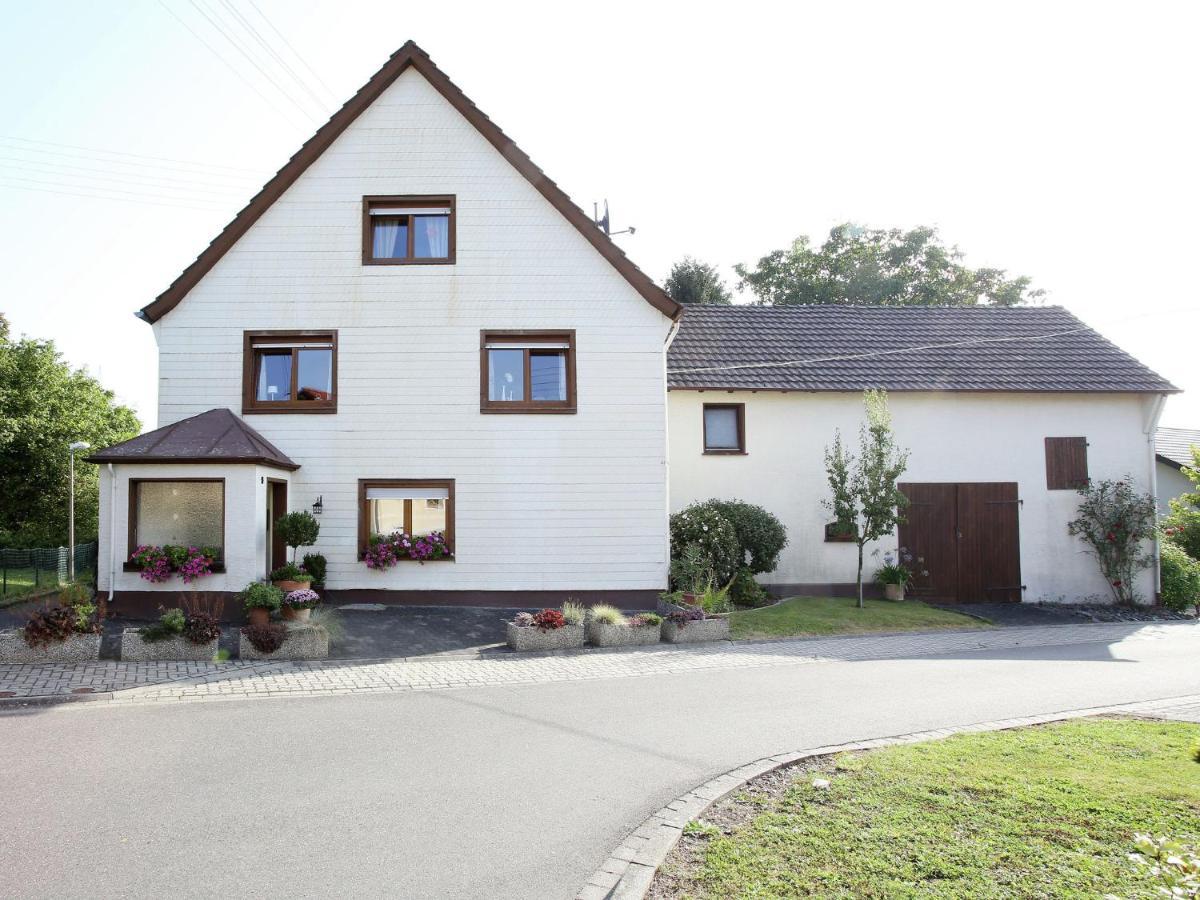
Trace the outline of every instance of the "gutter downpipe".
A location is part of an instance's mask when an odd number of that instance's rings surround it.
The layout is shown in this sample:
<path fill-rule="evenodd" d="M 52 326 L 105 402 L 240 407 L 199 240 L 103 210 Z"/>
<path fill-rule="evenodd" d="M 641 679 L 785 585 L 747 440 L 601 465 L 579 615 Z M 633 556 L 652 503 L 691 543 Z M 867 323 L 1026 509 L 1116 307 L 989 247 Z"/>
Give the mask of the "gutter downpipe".
<path fill-rule="evenodd" d="M 109 585 L 107 603 L 110 607 L 114 598 L 115 576 L 115 536 L 116 514 L 116 483 L 113 465 L 110 461 L 107 465 L 110 481 L 110 521 L 109 544 L 110 549 L 109 558 Z"/>
<path fill-rule="evenodd" d="M 666 473 L 665 484 L 666 490 L 664 515 L 668 523 L 670 516 L 670 482 L 671 478 L 670 453 L 668 362 L 667 357 L 669 349 L 679 331 L 682 321 L 682 312 L 672 323 L 664 343 L 663 362 L 664 386 L 664 465 Z M 664 558 L 667 562 L 667 569 L 664 573 L 664 590 L 669 589 L 670 541 L 669 527 L 668 529 L 663 550 Z"/>
<path fill-rule="evenodd" d="M 1145 430 L 1147 438 L 1147 445 L 1149 465 L 1149 479 L 1150 493 L 1154 500 L 1156 507 L 1158 502 L 1155 442 L 1155 435 L 1159 421 L 1167 399 L 1167 394 L 1159 394 L 1151 407 L 1150 419 Z M 1161 574 L 1160 545 L 1157 528 L 1152 539 L 1154 585 L 1154 602 L 1158 604 L 1161 594 Z"/>

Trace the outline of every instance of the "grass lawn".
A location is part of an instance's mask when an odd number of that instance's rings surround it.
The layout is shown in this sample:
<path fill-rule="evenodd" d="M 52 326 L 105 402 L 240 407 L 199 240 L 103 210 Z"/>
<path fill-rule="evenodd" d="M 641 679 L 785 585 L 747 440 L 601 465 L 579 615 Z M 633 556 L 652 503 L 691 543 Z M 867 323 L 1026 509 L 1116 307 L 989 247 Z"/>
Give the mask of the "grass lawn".
<path fill-rule="evenodd" d="M 795 597 L 775 606 L 752 610 L 737 610 L 731 614 L 731 632 L 734 639 L 755 639 L 792 636 L 842 634 L 949 628 L 989 627 L 980 620 L 949 611 L 930 607 L 918 601 L 893 602 L 867 599 L 865 609 L 858 609 L 856 598 Z"/>
<path fill-rule="evenodd" d="M 1010 731 L 971 735 L 824 760 L 803 771 L 794 769 L 769 775 L 748 790 L 713 807 L 700 823 L 692 823 L 657 878 L 651 898 L 796 897 L 947 898 L 1152 896 L 1150 886 L 1126 861 L 1135 832 L 1168 835 L 1193 845 L 1200 841 L 1200 766 L 1189 756 L 1200 729 L 1190 724 L 1098 719 Z M 814 776 L 831 780 L 827 790 L 812 787 Z"/>

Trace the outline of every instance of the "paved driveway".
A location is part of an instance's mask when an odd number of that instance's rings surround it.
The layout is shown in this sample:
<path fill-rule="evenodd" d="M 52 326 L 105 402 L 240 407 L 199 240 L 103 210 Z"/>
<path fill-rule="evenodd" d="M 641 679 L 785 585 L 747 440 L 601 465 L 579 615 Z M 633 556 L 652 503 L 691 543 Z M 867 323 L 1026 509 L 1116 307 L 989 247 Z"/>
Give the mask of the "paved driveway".
<path fill-rule="evenodd" d="M 193 703 L 87 703 L 0 713 L 0 791 L 6 815 L 0 833 L 0 895 L 16 897 L 166 896 L 570 898 L 627 832 L 671 798 L 742 762 L 792 749 L 1060 710 L 1200 693 L 1200 628 L 1160 625 L 1108 643 L 1046 644 L 800 665 L 712 668 L 628 677 L 603 677 L 434 691 Z"/>

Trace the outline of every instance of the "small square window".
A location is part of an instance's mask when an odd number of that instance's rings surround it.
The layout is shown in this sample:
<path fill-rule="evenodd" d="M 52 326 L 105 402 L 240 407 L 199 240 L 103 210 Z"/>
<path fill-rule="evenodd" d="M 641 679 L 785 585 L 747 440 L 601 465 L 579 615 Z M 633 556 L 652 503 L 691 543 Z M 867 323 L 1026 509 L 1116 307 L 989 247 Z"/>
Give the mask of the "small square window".
<path fill-rule="evenodd" d="M 559 332 L 536 331 L 498 332 L 481 332 L 481 411 L 525 413 L 550 412 L 576 412 L 575 379 L 575 336 L 573 331 Z"/>
<path fill-rule="evenodd" d="M 262 331 L 244 333 L 243 413 L 282 412 L 336 412 L 336 332 L 290 332 Z"/>
<path fill-rule="evenodd" d="M 363 265 L 392 265 L 454 263 L 455 253 L 455 197 L 451 195 L 438 196 L 411 196 L 365 197 L 363 205 Z"/>
<path fill-rule="evenodd" d="M 745 404 L 703 404 L 703 445 L 705 454 L 745 454 Z"/>

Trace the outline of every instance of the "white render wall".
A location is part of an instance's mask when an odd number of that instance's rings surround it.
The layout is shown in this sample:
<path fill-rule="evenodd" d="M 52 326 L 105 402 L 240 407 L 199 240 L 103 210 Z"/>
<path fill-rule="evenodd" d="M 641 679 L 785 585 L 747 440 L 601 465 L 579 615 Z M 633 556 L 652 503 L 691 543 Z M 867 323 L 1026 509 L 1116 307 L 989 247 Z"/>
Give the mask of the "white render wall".
<path fill-rule="evenodd" d="M 1193 490 L 1193 485 L 1180 469 L 1162 462 L 1156 462 L 1157 482 L 1157 504 L 1160 515 L 1165 516 L 1170 514 L 1169 501 Z"/>
<path fill-rule="evenodd" d="M 319 550 L 329 558 L 329 587 L 408 589 L 662 589 L 667 568 L 666 398 L 663 347 L 671 322 L 647 303 L 543 197 L 414 70 L 408 70 L 335 142 L 175 308 L 155 325 L 160 357 L 159 426 L 223 405 L 241 415 L 242 331 L 252 329 L 338 329 L 338 413 L 334 415 L 247 415 L 243 418 L 303 467 L 292 475 L 288 506 L 302 510 L 323 497 Z M 356 561 L 356 491 L 358 478 L 455 478 L 457 562 L 401 566 L 374 573 Z M 479 331 L 483 329 L 577 329 L 577 415 L 481 415 L 479 408 Z M 457 196 L 457 264 L 362 267 L 361 204 L 363 195 L 445 193 Z"/>
<path fill-rule="evenodd" d="M 262 579 L 266 575 L 265 504 L 265 478 L 288 480 L 289 472 L 246 464 L 206 464 L 200 465 L 152 464 L 114 464 L 111 480 L 107 464 L 100 467 L 100 515 L 98 573 L 98 590 L 108 591 L 111 583 L 115 591 L 157 591 L 167 593 L 185 590 L 236 592 L 242 590 L 249 582 Z M 218 478 L 225 479 L 224 513 L 224 540 L 225 572 L 208 575 L 187 586 L 176 576 L 157 584 L 142 579 L 139 573 L 122 571 L 128 556 L 128 490 L 130 479 L 176 479 L 180 480 Z M 113 480 L 116 484 L 115 505 L 111 500 Z M 110 533 L 116 535 L 115 545 L 109 543 Z M 110 578 L 110 569 L 115 571 L 115 580 Z M 116 552 L 110 559 L 110 548 Z"/>
<path fill-rule="evenodd" d="M 1083 552 L 1083 544 L 1067 534 L 1066 525 L 1074 516 L 1078 498 L 1076 492 L 1046 490 L 1044 438 L 1048 436 L 1087 436 L 1090 478 L 1131 476 L 1140 491 L 1150 491 L 1150 459 L 1146 431 L 1153 398 L 1134 395 L 931 393 L 892 393 L 889 398 L 899 445 L 912 451 L 902 482 L 1018 482 L 1021 567 L 1025 601 L 1078 602 L 1110 598 L 1094 559 Z M 760 578 L 766 584 L 854 583 L 856 558 L 855 545 L 823 542 L 824 524 L 832 518 L 820 503 L 828 493 L 823 454 L 838 427 L 849 449 L 856 449 L 863 411 L 860 393 L 769 393 L 672 391 L 669 396 L 669 428 L 671 436 L 671 510 L 676 511 L 695 501 L 713 497 L 736 498 L 761 505 L 776 514 L 788 529 L 789 541 L 776 572 Z M 747 456 L 702 455 L 702 410 L 703 403 L 745 402 Z M 896 537 L 868 547 L 863 576 L 869 578 L 881 560 L 871 552 L 896 548 Z M 1139 578 L 1138 591 L 1147 599 L 1154 597 L 1154 577 L 1148 569 Z"/>

